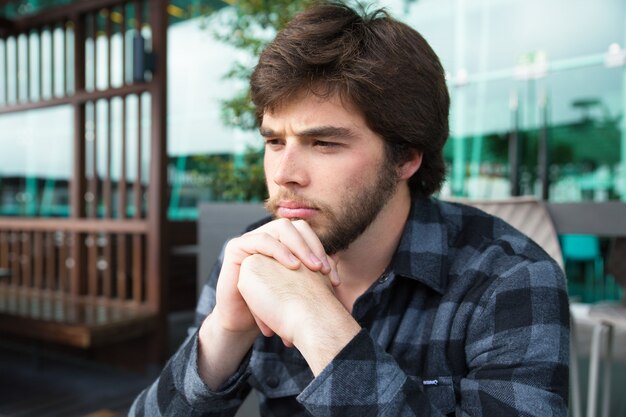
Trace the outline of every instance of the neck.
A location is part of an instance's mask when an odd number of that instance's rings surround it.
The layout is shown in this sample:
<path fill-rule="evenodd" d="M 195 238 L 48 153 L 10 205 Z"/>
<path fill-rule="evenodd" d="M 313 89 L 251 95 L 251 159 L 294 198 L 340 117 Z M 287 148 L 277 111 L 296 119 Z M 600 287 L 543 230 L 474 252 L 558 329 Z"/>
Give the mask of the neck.
<path fill-rule="evenodd" d="M 353 301 L 370 287 L 374 281 L 380 277 L 389 264 L 398 245 L 410 210 L 411 202 L 410 192 L 406 183 L 402 182 L 392 197 L 362 235 L 358 238 L 345 250 L 334 256 L 338 263 L 338 269 L 342 283 L 337 289 L 337 293 L 340 298 L 346 298 L 344 304 L 347 308 L 351 309 Z"/>

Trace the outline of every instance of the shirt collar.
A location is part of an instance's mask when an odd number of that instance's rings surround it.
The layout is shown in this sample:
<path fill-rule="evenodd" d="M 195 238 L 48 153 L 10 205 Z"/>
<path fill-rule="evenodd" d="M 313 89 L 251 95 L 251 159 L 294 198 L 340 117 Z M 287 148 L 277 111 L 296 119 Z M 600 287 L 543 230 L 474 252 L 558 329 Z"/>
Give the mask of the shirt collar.
<path fill-rule="evenodd" d="M 416 280 L 443 294 L 447 286 L 448 274 L 449 230 L 441 210 L 442 203 L 432 198 L 413 198 L 410 211 L 400 242 L 392 260 L 390 268 L 397 275 Z"/>

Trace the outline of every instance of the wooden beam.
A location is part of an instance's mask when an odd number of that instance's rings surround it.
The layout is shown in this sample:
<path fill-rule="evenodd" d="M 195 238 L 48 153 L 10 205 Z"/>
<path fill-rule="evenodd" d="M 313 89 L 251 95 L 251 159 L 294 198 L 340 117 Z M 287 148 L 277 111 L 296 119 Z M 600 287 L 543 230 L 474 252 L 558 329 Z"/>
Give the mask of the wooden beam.
<path fill-rule="evenodd" d="M 0 114 L 5 114 L 37 109 L 45 108 L 64 105 L 81 105 L 86 102 L 94 102 L 101 99 L 108 99 L 116 97 L 124 97 L 128 95 L 140 95 L 145 92 L 150 91 L 150 83 L 135 83 L 126 85 L 116 88 L 110 88 L 105 90 L 85 91 L 77 91 L 77 93 L 71 96 L 59 97 L 41 101 L 12 104 L 5 106 L 0 106 Z"/>
<path fill-rule="evenodd" d="M 3 17 L 0 17 L 0 37 L 4 37 L 9 35 L 8 34 L 14 31 L 14 23 L 10 20 Z"/>
<path fill-rule="evenodd" d="M 13 217 L 0 217 L 0 230 L 31 231 L 60 231 L 80 233 L 98 233 L 103 232 L 112 233 L 135 234 L 144 234 L 148 232 L 148 222 L 142 219 L 116 220 L 81 219 L 55 218 L 35 218 Z"/>
<path fill-rule="evenodd" d="M 117 6 L 125 2 L 121 0 L 91 0 L 87 1 L 76 1 L 67 5 L 46 9 L 37 14 L 18 18 L 14 20 L 15 29 L 22 31 L 43 26 L 52 22 L 56 22 L 65 20 L 71 17 L 75 17 L 82 14 L 96 10 Z"/>

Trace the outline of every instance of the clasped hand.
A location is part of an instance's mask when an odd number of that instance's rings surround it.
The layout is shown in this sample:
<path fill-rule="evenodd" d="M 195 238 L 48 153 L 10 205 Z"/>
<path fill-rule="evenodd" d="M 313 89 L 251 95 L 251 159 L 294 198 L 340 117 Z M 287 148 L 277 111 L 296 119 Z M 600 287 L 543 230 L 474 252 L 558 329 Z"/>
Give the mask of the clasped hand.
<path fill-rule="evenodd" d="M 230 332 L 247 333 L 260 331 L 266 336 L 279 335 L 287 346 L 296 345 L 300 329 L 303 333 L 319 319 L 329 303 L 339 304 L 333 294 L 333 286 L 339 285 L 339 279 L 335 263 L 326 253 L 317 235 L 305 221 L 299 220 L 293 222 L 286 219 L 278 219 L 230 241 L 226 246 L 222 269 L 217 285 L 216 305 L 213 314 L 218 315 L 221 325 Z"/>

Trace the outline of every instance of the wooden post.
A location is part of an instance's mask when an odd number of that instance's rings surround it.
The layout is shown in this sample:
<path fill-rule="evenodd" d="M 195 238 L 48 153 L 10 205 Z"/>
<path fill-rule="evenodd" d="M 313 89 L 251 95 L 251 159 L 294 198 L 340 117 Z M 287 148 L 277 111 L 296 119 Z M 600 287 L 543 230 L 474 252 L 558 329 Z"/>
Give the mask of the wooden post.
<path fill-rule="evenodd" d="M 163 0 L 152 0 L 150 4 L 150 20 L 152 31 L 152 50 L 155 55 L 155 69 L 152 75 L 151 104 L 151 156 L 149 194 L 147 260 L 147 296 L 149 305 L 157 311 L 160 323 L 157 338 L 157 344 L 160 348 L 157 354 L 159 360 L 164 360 L 167 349 L 167 319 L 168 307 L 167 290 L 169 286 L 168 275 L 169 243 L 167 239 L 167 191 L 167 149 L 166 126 L 167 104 L 167 31 L 168 26 L 167 1 Z"/>
<path fill-rule="evenodd" d="M 76 219 L 84 218 L 86 213 L 85 198 L 86 187 L 85 174 L 85 106 L 84 102 L 77 102 L 73 105 L 74 109 L 74 159 L 72 177 L 70 182 L 71 208 L 71 217 Z M 85 91 L 85 24 L 84 15 L 76 13 L 72 19 L 74 27 L 74 84 L 73 91 L 77 93 Z M 72 237 L 71 257 L 73 261 L 70 277 L 70 290 L 72 294 L 76 295 L 84 293 L 84 282 L 81 278 L 85 272 L 85 253 L 82 234 L 74 233 Z"/>

